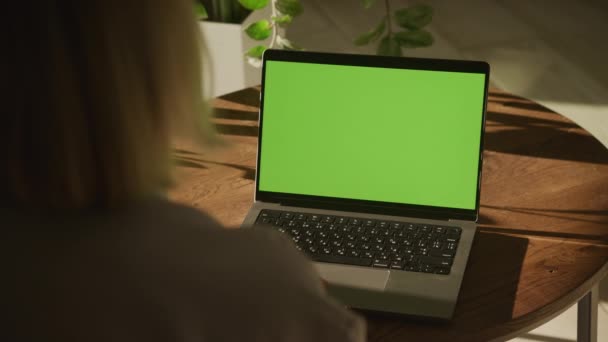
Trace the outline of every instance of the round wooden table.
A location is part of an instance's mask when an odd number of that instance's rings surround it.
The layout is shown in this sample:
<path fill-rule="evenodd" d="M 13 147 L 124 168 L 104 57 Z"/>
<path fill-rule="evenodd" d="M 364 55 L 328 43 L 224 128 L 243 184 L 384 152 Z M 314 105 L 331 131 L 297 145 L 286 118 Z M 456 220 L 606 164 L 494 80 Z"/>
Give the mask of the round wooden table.
<path fill-rule="evenodd" d="M 585 320 L 585 315 L 594 315 L 592 289 L 608 272 L 608 150 L 586 131 L 562 116 L 536 103 L 492 88 L 489 95 L 485 142 L 479 227 L 471 253 L 453 320 L 442 323 L 418 321 L 402 317 L 389 317 L 366 313 L 370 341 L 484 341 L 509 339 L 543 324 L 583 298 L 583 303 L 579 305 L 579 316 L 587 326 L 582 332 L 593 334 L 593 321 Z M 212 150 L 196 148 L 186 143 L 176 143 L 175 150 L 179 182 L 170 194 L 173 199 L 204 210 L 228 227 L 238 227 L 252 203 L 256 161 L 259 88 L 250 88 L 215 99 L 216 116 L 214 120 L 223 142 L 221 146 Z"/>

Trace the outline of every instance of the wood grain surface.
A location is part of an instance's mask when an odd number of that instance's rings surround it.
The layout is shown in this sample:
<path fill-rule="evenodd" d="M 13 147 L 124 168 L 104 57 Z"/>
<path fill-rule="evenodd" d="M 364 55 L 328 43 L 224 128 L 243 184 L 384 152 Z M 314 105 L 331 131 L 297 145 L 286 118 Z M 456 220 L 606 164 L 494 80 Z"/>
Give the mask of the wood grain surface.
<path fill-rule="evenodd" d="M 471 253 L 454 318 L 449 322 L 432 322 L 367 313 L 370 341 L 476 341 L 506 340 L 544 323 L 571 306 L 608 272 L 608 150 L 582 128 L 560 115 L 531 101 L 492 88 L 489 95 L 484 154 L 479 228 Z M 221 147 L 202 149 L 185 142 L 175 143 L 178 182 L 171 193 L 171 199 L 193 206 L 210 214 L 227 227 L 238 227 L 252 203 L 253 199 L 257 144 L 257 131 L 259 88 L 250 88 L 215 99 L 216 116 L 214 120 L 223 142 Z"/>

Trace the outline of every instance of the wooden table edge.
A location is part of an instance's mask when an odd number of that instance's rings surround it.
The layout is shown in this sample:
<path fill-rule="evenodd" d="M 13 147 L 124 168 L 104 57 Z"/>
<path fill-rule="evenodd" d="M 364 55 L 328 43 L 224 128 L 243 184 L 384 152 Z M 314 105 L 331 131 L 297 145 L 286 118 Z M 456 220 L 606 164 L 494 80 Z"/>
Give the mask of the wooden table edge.
<path fill-rule="evenodd" d="M 494 338 L 490 341 L 494 342 L 511 340 L 531 331 L 543 325 L 557 317 L 579 302 L 582 298 L 590 292 L 595 285 L 608 275 L 608 263 L 605 263 L 600 269 L 573 291 L 548 305 L 538 310 L 529 313 L 511 322 L 511 324 L 518 325 L 519 322 L 531 320 L 534 321 L 527 325 L 523 325 L 515 330 L 505 335 Z M 536 317 L 547 314 L 545 316 L 536 321 Z M 557 308 L 557 310 L 552 311 Z"/>

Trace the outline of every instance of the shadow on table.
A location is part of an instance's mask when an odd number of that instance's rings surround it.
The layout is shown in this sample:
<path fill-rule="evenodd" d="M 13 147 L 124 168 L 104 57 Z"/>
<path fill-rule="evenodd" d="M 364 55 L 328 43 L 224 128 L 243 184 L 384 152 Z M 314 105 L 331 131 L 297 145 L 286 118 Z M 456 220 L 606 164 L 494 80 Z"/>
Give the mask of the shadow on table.
<path fill-rule="evenodd" d="M 484 208 L 506 211 L 516 213 L 520 213 L 538 216 L 561 219 L 571 221 L 583 222 L 597 224 L 604 224 L 608 228 L 608 210 L 586 210 L 574 209 L 570 210 L 566 209 L 545 209 L 520 207 L 504 206 L 497 206 L 481 204 L 481 208 L 480 217 L 477 224 L 483 225 L 488 224 L 492 224 L 493 222 L 487 215 L 483 214 Z"/>
<path fill-rule="evenodd" d="M 431 341 L 451 341 L 455 335 L 464 338 L 469 336 L 471 340 L 487 340 L 498 337 L 495 329 L 512 320 L 518 286 L 528 245 L 528 239 L 478 230 L 471 252 L 453 319 L 447 322 L 435 322 L 414 320 L 406 317 L 397 317 L 378 314 L 366 313 L 368 319 L 370 341 L 383 340 L 400 340 L 407 341 L 410 333 L 418 338 L 424 337 Z"/>
<path fill-rule="evenodd" d="M 235 164 L 227 163 L 216 162 L 193 157 L 197 155 L 192 152 L 184 150 L 178 149 L 173 149 L 178 155 L 175 156 L 175 160 L 178 166 L 200 169 L 209 169 L 205 164 L 211 164 L 224 166 L 233 168 L 239 170 L 244 171 L 242 178 L 249 180 L 255 180 L 255 169 L 250 167 Z"/>
<path fill-rule="evenodd" d="M 218 97 L 219 99 L 243 105 L 254 107 L 259 107 L 260 103 L 259 99 L 260 95 L 260 87 L 252 87 L 223 95 Z"/>
<path fill-rule="evenodd" d="M 501 105 L 516 107 L 520 109 L 531 110 L 543 114 L 535 117 L 525 116 L 493 111 L 487 111 L 486 130 L 484 142 L 484 149 L 491 151 L 545 158 L 603 164 L 608 164 L 608 154 L 605 147 L 591 135 L 582 133 L 581 129 L 574 123 L 565 120 L 559 115 L 546 108 L 531 102 L 525 103 L 509 101 L 502 101 Z"/>
<path fill-rule="evenodd" d="M 228 135 L 249 136 L 253 137 L 258 136 L 258 126 L 247 125 L 237 122 L 240 121 L 254 123 L 258 121 L 259 115 L 257 108 L 259 108 L 259 101 L 260 89 L 254 87 L 223 95 L 217 98 L 221 100 L 234 103 L 236 107 L 243 106 L 250 107 L 255 110 L 240 109 L 214 108 L 214 118 L 218 119 L 235 120 L 231 122 L 214 122 L 218 133 Z"/>

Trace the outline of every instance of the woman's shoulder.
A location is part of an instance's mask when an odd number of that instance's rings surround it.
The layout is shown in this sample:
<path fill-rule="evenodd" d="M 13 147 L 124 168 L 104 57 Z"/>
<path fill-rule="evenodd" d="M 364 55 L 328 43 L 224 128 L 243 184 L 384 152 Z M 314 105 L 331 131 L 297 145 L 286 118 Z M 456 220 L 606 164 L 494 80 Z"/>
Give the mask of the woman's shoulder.
<path fill-rule="evenodd" d="M 56 327 L 81 326 L 78 336 L 85 340 L 120 340 L 125 329 L 149 341 L 164 341 L 163 335 L 171 332 L 188 335 L 192 340 L 257 341 L 285 340 L 302 341 L 349 341 L 363 338 L 364 323 L 327 297 L 312 264 L 280 234 L 266 230 L 225 229 L 214 219 L 199 210 L 167 201 L 159 201 L 111 215 L 89 215 L 51 220 L 27 220 L 17 214 L 17 222 L 30 222 L 22 227 L 26 233 L 13 235 L 10 260 L 19 260 L 14 279 L 36 279 L 36 284 L 25 281 L 13 290 L 12 298 L 26 298 L 35 291 L 42 298 L 51 298 L 64 303 L 60 306 L 14 301 L 14 308 L 29 308 L 42 314 L 27 319 L 30 324 L 39 327 L 40 334 L 64 336 Z M 149 325 L 164 315 L 170 315 L 163 325 Z M 95 312 L 99 319 L 91 319 L 76 312 Z M 54 322 L 48 321 L 46 312 L 53 312 Z M 43 227 L 31 222 L 45 222 Z M 97 332 L 99 339 L 89 338 Z"/>

